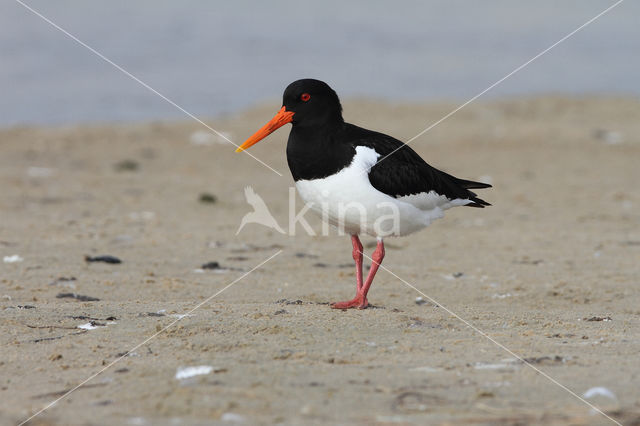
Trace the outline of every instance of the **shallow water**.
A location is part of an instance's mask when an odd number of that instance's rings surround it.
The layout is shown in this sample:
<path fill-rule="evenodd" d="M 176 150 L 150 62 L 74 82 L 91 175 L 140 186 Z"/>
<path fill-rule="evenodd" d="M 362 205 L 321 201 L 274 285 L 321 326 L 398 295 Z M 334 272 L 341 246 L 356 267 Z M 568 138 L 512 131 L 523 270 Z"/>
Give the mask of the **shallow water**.
<path fill-rule="evenodd" d="M 364 96 L 403 100 L 443 98 L 469 99 L 615 2 L 602 0 L 551 2 L 464 2 L 460 1 L 402 2 L 292 2 L 119 1 L 99 2 L 31 0 L 26 3 L 192 113 L 206 117 L 222 115 L 265 101 L 277 101 L 287 83 L 300 77 L 315 77 L 327 81 L 343 96 Z M 126 76 L 12 0 L 0 2 L 0 125 L 152 120 L 182 118 L 185 114 Z M 640 3 L 627 1 L 485 95 L 489 96 L 557 92 L 639 94 L 640 36 L 636 20 L 640 13 Z"/>

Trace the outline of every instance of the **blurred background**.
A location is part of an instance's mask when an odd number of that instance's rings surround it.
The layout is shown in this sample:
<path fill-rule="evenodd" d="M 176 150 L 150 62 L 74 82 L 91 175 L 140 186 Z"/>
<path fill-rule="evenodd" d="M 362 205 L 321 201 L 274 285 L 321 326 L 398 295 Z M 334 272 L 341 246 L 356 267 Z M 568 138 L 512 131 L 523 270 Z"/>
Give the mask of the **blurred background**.
<path fill-rule="evenodd" d="M 99 2 L 30 0 L 26 3 L 195 115 L 219 118 L 252 105 L 279 98 L 285 86 L 296 78 L 313 77 L 327 81 L 344 97 L 365 97 L 400 101 L 431 100 L 467 100 L 614 3 L 614 0 L 512 1 L 473 2 L 469 1 L 322 1 L 219 2 L 199 1 L 105 1 Z M 12 0 L 0 2 L 0 127 L 24 124 L 62 124 L 90 122 L 121 122 L 184 118 L 184 114 Z M 544 93 L 639 95 L 640 55 L 639 2 L 627 1 L 488 93 L 486 97 Z"/>

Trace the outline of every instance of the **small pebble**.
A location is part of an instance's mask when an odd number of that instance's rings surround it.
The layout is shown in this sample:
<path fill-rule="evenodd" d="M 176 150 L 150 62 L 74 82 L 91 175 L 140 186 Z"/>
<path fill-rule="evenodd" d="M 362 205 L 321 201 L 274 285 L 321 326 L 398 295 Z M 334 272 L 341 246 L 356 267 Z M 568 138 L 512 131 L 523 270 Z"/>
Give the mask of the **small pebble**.
<path fill-rule="evenodd" d="M 199 197 L 199 201 L 202 203 L 209 204 L 213 204 L 217 202 L 217 198 L 215 195 L 208 193 L 201 193 Z"/>
<path fill-rule="evenodd" d="M 210 270 L 221 269 L 220 265 L 218 262 L 214 261 L 203 264 L 201 267 L 201 269 Z"/>
<path fill-rule="evenodd" d="M 75 299 L 79 301 L 98 301 L 101 299 L 93 297 L 84 295 L 80 295 L 75 293 L 60 293 L 55 297 L 58 298 L 71 298 Z"/>
<path fill-rule="evenodd" d="M 238 414 L 227 412 L 222 415 L 220 420 L 224 422 L 242 423 L 245 422 L 245 418 L 242 416 Z"/>
<path fill-rule="evenodd" d="M 96 257 L 89 256 L 85 256 L 85 261 L 89 263 L 94 262 L 102 262 L 110 264 L 119 264 L 123 262 L 118 258 L 113 256 L 107 255 L 102 255 L 100 256 L 94 256 Z"/>
<path fill-rule="evenodd" d="M 114 165 L 114 169 L 119 172 L 126 171 L 137 171 L 139 168 L 139 163 L 134 160 L 126 159 L 119 162 Z"/>

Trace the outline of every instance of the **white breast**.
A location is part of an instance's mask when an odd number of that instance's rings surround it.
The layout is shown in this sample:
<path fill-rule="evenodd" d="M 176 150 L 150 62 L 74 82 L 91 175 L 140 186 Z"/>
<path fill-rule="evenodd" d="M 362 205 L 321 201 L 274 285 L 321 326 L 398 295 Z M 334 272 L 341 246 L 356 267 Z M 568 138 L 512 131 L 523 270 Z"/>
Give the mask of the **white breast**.
<path fill-rule="evenodd" d="M 311 209 L 340 230 L 350 234 L 363 233 L 378 237 L 406 235 L 428 226 L 433 220 L 443 217 L 446 209 L 467 204 L 472 201 L 460 199 L 451 200 L 433 191 L 395 198 L 380 192 L 371 185 L 368 174 L 380 155 L 372 148 L 358 146 L 351 164 L 336 174 L 320 179 L 296 181 L 296 187 L 305 203 L 309 204 Z"/>

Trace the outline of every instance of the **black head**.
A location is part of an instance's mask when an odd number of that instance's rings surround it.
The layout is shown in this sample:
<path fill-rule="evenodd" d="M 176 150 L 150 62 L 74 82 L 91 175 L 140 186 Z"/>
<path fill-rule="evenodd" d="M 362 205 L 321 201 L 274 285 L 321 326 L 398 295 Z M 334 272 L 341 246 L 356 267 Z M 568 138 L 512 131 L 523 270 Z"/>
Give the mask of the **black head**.
<path fill-rule="evenodd" d="M 294 113 L 292 122 L 294 126 L 319 126 L 343 122 L 341 104 L 336 92 L 328 85 L 320 80 L 312 79 L 302 79 L 292 82 L 285 90 L 283 96 L 283 105 L 286 110 Z"/>
<path fill-rule="evenodd" d="M 283 106 L 273 118 L 244 142 L 236 151 L 240 152 L 250 147 L 287 123 L 292 123 L 295 128 L 305 130 L 321 127 L 327 129 L 343 123 L 341 104 L 337 95 L 326 83 L 313 79 L 302 79 L 291 83 L 285 90 L 283 97 Z"/>

